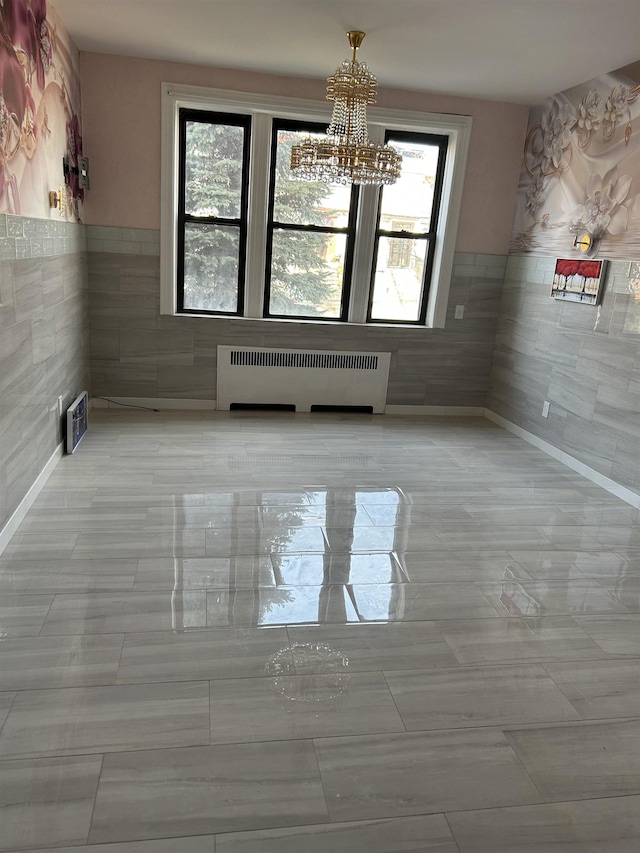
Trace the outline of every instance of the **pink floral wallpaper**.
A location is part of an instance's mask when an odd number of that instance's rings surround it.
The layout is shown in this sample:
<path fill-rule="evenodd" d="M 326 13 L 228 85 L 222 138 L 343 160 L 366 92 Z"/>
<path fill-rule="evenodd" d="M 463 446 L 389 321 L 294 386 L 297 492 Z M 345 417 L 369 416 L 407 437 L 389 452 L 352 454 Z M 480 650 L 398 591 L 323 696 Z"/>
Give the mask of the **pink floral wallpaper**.
<path fill-rule="evenodd" d="M 616 259 L 640 258 L 640 80 L 631 78 L 626 68 L 592 80 L 549 98 L 542 106 L 531 110 L 521 171 L 510 253 L 561 256 L 573 253 L 575 235 L 587 232 L 598 239 L 597 257 Z"/>
<path fill-rule="evenodd" d="M 61 218 L 68 221 L 81 221 L 84 191 L 78 187 L 77 174 L 73 172 L 82 153 L 78 54 L 64 26 L 52 7 L 46 0 L 0 0 L 0 212 L 40 218 Z M 52 211 L 49 202 L 49 190 L 57 191 L 62 190 L 62 206 Z M 67 157 L 70 168 L 66 184 L 63 171 L 63 157 Z"/>

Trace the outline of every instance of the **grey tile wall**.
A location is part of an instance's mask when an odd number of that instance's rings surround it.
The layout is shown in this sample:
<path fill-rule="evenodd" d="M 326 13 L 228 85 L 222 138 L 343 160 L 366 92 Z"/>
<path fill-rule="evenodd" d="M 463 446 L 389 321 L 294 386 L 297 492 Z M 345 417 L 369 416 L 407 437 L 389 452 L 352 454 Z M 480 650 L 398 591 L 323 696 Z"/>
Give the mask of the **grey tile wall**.
<path fill-rule="evenodd" d="M 159 312 L 159 231 L 87 227 L 91 300 L 91 361 L 93 393 L 98 396 L 129 396 L 212 400 L 216 394 L 216 345 L 245 345 L 320 349 L 392 351 L 392 357 L 388 404 L 483 407 L 485 401 L 506 256 L 459 254 L 455 259 L 446 329 L 419 329 L 285 323 L 237 319 L 161 316 Z M 463 320 L 453 319 L 456 304 L 466 305 Z"/>
<path fill-rule="evenodd" d="M 507 265 L 487 403 L 488 408 L 633 491 L 640 492 L 640 304 L 639 283 L 628 278 L 628 261 L 609 262 L 602 304 L 598 307 L 555 301 L 550 296 L 555 259 L 511 256 Z M 549 419 L 541 417 L 544 400 L 551 402 Z"/>
<path fill-rule="evenodd" d="M 88 283 L 85 226 L 2 214 L 0 218 L 0 530 L 4 526 L 40 473 L 62 438 L 62 421 L 57 412 L 57 399 L 60 394 L 66 407 L 81 390 L 89 390 L 89 328 Z"/>
<path fill-rule="evenodd" d="M 159 231 L 96 227 L 2 215 L 0 224 L 0 530 L 34 481 L 62 437 L 62 423 L 54 407 L 60 393 L 66 406 L 80 390 L 91 388 L 94 395 L 213 400 L 215 396 L 217 344 L 392 351 L 388 404 L 487 407 L 633 490 L 640 489 L 640 464 L 638 459 L 640 394 L 640 306 L 629 283 L 626 261 L 609 264 L 603 304 L 598 308 L 554 302 L 549 296 L 554 259 L 456 254 L 445 330 L 331 325 L 323 326 L 233 319 L 160 316 L 159 309 Z M 540 417 L 544 400 L 552 402 L 549 420 Z M 454 320 L 455 305 L 465 305 L 464 320 Z"/>

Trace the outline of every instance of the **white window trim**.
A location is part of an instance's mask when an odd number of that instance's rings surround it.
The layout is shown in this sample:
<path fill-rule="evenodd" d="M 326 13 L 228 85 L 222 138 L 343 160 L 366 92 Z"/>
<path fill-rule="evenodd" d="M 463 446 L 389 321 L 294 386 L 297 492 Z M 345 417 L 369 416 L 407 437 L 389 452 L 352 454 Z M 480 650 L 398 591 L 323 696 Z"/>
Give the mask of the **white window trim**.
<path fill-rule="evenodd" d="M 176 289 L 178 176 L 178 114 L 181 107 L 253 115 L 250 164 L 250 186 L 244 317 L 265 322 L 325 323 L 333 321 L 262 319 L 262 294 L 264 283 L 271 120 L 273 116 L 292 119 L 329 122 L 330 108 L 328 103 L 282 97 L 251 94 L 193 86 L 162 83 L 161 180 L 161 272 L 160 314 L 177 314 Z M 444 328 L 472 122 L 471 116 L 425 113 L 373 108 L 368 109 L 369 129 L 372 140 L 380 141 L 385 129 L 441 134 L 449 137 L 430 291 L 425 327 Z M 348 323 L 362 325 L 366 323 L 369 281 L 352 281 Z M 359 233 L 356 238 L 354 269 L 358 269 L 358 258 L 372 256 L 374 234 Z M 377 199 L 377 187 L 363 187 L 360 196 L 360 208 L 375 206 Z M 258 183 L 254 178 L 256 171 L 265 178 Z M 410 328 L 421 328 L 412 323 Z"/>

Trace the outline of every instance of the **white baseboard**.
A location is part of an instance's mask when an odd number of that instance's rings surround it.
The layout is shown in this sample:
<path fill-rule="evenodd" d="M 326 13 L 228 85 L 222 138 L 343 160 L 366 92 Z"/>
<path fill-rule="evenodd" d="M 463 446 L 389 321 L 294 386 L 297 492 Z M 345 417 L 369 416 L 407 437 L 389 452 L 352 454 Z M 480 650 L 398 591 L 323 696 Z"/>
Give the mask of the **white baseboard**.
<path fill-rule="evenodd" d="M 529 443 L 617 497 L 634 507 L 640 509 L 640 495 L 625 487 L 532 433 L 488 409 L 484 409 L 484 417 Z"/>
<path fill-rule="evenodd" d="M 384 413 L 394 415 L 423 416 L 458 416 L 483 417 L 485 409 L 481 407 L 441 406 L 403 405 L 386 405 Z"/>
<path fill-rule="evenodd" d="M 62 456 L 64 452 L 64 442 L 61 442 L 56 448 L 40 473 L 14 512 L 0 531 L 0 555 L 2 553 L 20 525 Z"/>
<path fill-rule="evenodd" d="M 152 398 L 122 397 L 118 396 L 107 399 L 99 397 L 92 397 L 93 408 L 98 409 L 109 408 L 138 407 L 162 410 L 176 410 L 209 411 L 216 409 L 216 400 L 169 398 Z"/>
<path fill-rule="evenodd" d="M 107 399 L 96 397 L 91 398 L 92 407 L 96 409 L 136 406 L 161 410 L 178 410 L 213 411 L 217 409 L 216 400 L 183 399 L 177 398 L 152 398 L 122 397 L 118 396 Z M 396 405 L 386 405 L 384 413 L 392 415 L 435 416 L 460 416 L 483 417 L 485 409 L 480 407 L 444 406 Z"/>

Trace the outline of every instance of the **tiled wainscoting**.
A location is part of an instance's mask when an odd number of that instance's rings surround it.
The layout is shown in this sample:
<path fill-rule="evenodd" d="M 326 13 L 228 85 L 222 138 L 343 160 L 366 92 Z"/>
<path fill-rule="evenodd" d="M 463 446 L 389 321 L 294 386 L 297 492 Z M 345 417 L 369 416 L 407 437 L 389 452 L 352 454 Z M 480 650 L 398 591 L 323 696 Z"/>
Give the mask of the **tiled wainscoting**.
<path fill-rule="evenodd" d="M 549 298 L 554 259 L 457 253 L 455 260 L 446 329 L 421 329 L 169 316 L 159 314 L 160 236 L 157 230 L 96 227 L 0 214 L 0 396 L 0 531 L 29 491 L 62 439 L 62 423 L 56 409 L 59 394 L 66 406 L 82 388 L 90 389 L 94 396 L 158 398 L 215 403 L 216 349 L 219 344 L 348 350 L 392 351 L 388 405 L 486 408 L 637 494 L 640 489 L 639 435 L 640 383 L 640 303 L 634 297 L 625 261 L 609 264 L 603 304 L 599 308 L 557 302 Z M 550 418 L 542 419 L 543 401 L 551 401 Z M 464 319 L 454 319 L 456 305 L 464 305 Z"/>
<path fill-rule="evenodd" d="M 62 439 L 62 422 L 56 405 L 61 394 L 66 407 L 82 389 L 89 390 L 89 321 L 85 227 L 75 224 L 0 214 L 0 423 L 0 531 L 29 491 Z"/>
<path fill-rule="evenodd" d="M 99 396 L 108 396 L 210 400 L 215 398 L 217 345 L 240 345 L 393 352 L 387 403 L 398 405 L 483 407 L 485 402 L 506 257 L 493 255 L 456 254 L 446 329 L 400 329 L 250 320 L 161 316 L 159 312 L 159 231 L 87 227 L 91 300 L 91 347 L 93 392 Z M 455 305 L 465 305 L 463 320 L 454 320 Z"/>
<path fill-rule="evenodd" d="M 629 262 L 625 261 L 609 262 L 604 296 L 600 307 L 556 301 L 549 296 L 555 262 L 554 258 L 529 258 L 512 256 L 508 260 L 501 305 L 487 408 L 634 492 L 640 492 L 640 297 L 628 275 Z M 541 417 L 544 400 L 551 403 L 548 420 Z"/>

